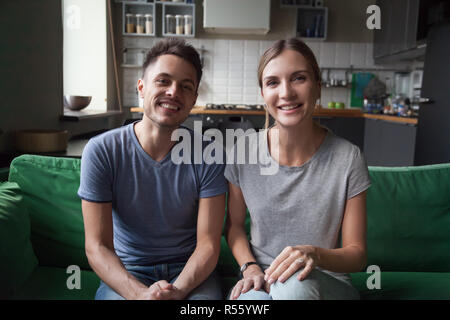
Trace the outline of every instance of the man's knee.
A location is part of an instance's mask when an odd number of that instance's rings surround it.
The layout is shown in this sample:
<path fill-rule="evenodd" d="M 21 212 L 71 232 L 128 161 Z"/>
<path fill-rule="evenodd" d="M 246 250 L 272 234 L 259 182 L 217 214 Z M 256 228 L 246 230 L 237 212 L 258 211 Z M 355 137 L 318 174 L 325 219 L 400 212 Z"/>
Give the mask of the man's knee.
<path fill-rule="evenodd" d="M 102 281 L 97 291 L 95 296 L 95 300 L 126 300 L 103 282 Z"/>
<path fill-rule="evenodd" d="M 304 280 L 300 281 L 297 278 L 298 274 L 300 271 L 296 273 L 283 283 L 277 281 L 271 285 L 270 294 L 274 300 L 318 300 L 322 299 L 320 291 L 320 285 L 318 279 L 314 275 L 314 269 Z"/>

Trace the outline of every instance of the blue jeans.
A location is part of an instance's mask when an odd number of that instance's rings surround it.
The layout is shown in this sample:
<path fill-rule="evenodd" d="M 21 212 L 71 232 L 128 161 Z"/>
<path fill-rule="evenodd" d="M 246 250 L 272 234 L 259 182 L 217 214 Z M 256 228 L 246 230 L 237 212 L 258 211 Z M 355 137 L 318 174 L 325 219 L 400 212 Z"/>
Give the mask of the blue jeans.
<path fill-rule="evenodd" d="M 297 280 L 297 275 L 304 269 L 301 269 L 283 283 L 277 281 L 270 286 L 270 293 L 265 292 L 263 289 L 258 291 L 252 290 L 242 294 L 236 299 L 241 300 L 360 300 L 359 292 L 349 283 L 343 280 L 337 279 L 328 274 L 317 269 L 315 269 L 302 281 Z"/>
<path fill-rule="evenodd" d="M 168 264 L 161 264 L 149 266 L 141 266 L 125 265 L 126 270 L 146 286 L 149 286 L 158 281 L 165 280 L 170 283 L 173 283 L 177 278 L 183 269 L 186 263 L 172 263 Z M 186 298 L 188 300 L 218 300 L 222 299 L 222 293 L 219 278 L 214 270 L 211 275 L 201 284 L 193 290 L 190 293 Z M 124 298 L 117 293 L 102 281 L 96 293 L 95 298 L 97 300 L 124 300 Z"/>

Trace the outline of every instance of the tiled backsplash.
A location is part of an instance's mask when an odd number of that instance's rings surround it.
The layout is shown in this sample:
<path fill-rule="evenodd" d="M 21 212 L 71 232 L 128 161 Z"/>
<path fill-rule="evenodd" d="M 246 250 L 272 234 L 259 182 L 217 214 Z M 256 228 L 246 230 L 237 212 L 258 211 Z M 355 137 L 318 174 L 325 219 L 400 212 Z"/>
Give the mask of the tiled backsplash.
<path fill-rule="evenodd" d="M 262 54 L 274 41 L 239 40 L 191 39 L 187 41 L 200 51 L 200 47 L 204 48 L 203 60 L 204 64 L 204 71 L 197 101 L 197 105 L 204 105 L 208 103 L 228 103 L 263 104 L 257 79 L 257 64 Z M 375 65 L 372 56 L 373 43 L 344 43 L 322 42 L 309 42 L 308 44 L 316 55 L 319 65 L 323 72 L 323 79 L 327 77 L 327 68 L 355 68 L 355 71 L 362 71 L 366 68 L 378 76 L 381 81 L 386 82 L 389 89 L 392 85 L 393 73 L 393 65 L 385 66 Z M 141 68 L 123 67 L 123 80 L 124 88 L 123 97 L 125 106 L 137 106 L 139 102 L 136 92 L 136 84 L 141 75 Z M 133 59 L 135 54 L 151 47 L 159 38 L 149 38 L 124 37 L 123 47 L 128 48 L 128 58 Z M 321 104 L 325 107 L 329 101 L 344 102 L 348 107 L 350 102 L 350 88 L 322 88 Z M 345 70 L 331 69 L 331 75 L 338 79 L 343 79 L 345 75 Z M 396 64 L 395 69 L 404 70 L 408 68 L 407 64 Z M 382 71 L 389 68 L 389 71 Z"/>

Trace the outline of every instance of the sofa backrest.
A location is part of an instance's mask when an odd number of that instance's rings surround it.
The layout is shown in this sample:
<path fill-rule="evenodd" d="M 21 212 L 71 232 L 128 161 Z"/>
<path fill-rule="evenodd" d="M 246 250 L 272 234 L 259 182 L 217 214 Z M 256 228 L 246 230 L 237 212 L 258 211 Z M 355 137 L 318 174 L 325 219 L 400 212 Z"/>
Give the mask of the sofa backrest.
<path fill-rule="evenodd" d="M 368 250 L 368 265 L 378 265 L 382 271 L 422 271 L 445 272 L 450 271 L 450 164 L 440 164 L 427 166 L 407 167 L 368 167 L 372 184 L 368 191 L 367 202 L 368 230 L 367 234 Z"/>
<path fill-rule="evenodd" d="M 31 239 L 34 250 L 41 266 L 54 266 L 66 268 L 71 265 L 76 265 L 83 269 L 90 270 L 84 247 L 84 227 L 81 209 L 81 201 L 77 194 L 80 181 L 80 159 L 26 155 L 22 155 L 13 160 L 10 167 L 9 181 L 17 183 L 22 191 L 23 201 L 28 209 L 31 222 Z"/>

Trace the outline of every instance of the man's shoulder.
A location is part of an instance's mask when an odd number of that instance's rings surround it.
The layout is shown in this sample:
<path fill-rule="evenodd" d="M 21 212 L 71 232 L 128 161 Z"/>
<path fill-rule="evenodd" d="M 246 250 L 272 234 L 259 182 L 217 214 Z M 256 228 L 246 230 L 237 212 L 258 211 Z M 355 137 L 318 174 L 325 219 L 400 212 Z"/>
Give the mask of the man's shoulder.
<path fill-rule="evenodd" d="M 89 140 L 96 144 L 104 144 L 102 145 L 109 144 L 119 142 L 124 139 L 128 137 L 130 132 L 130 127 L 134 124 L 130 124 L 128 125 L 112 129 L 109 130 L 93 137 Z"/>

